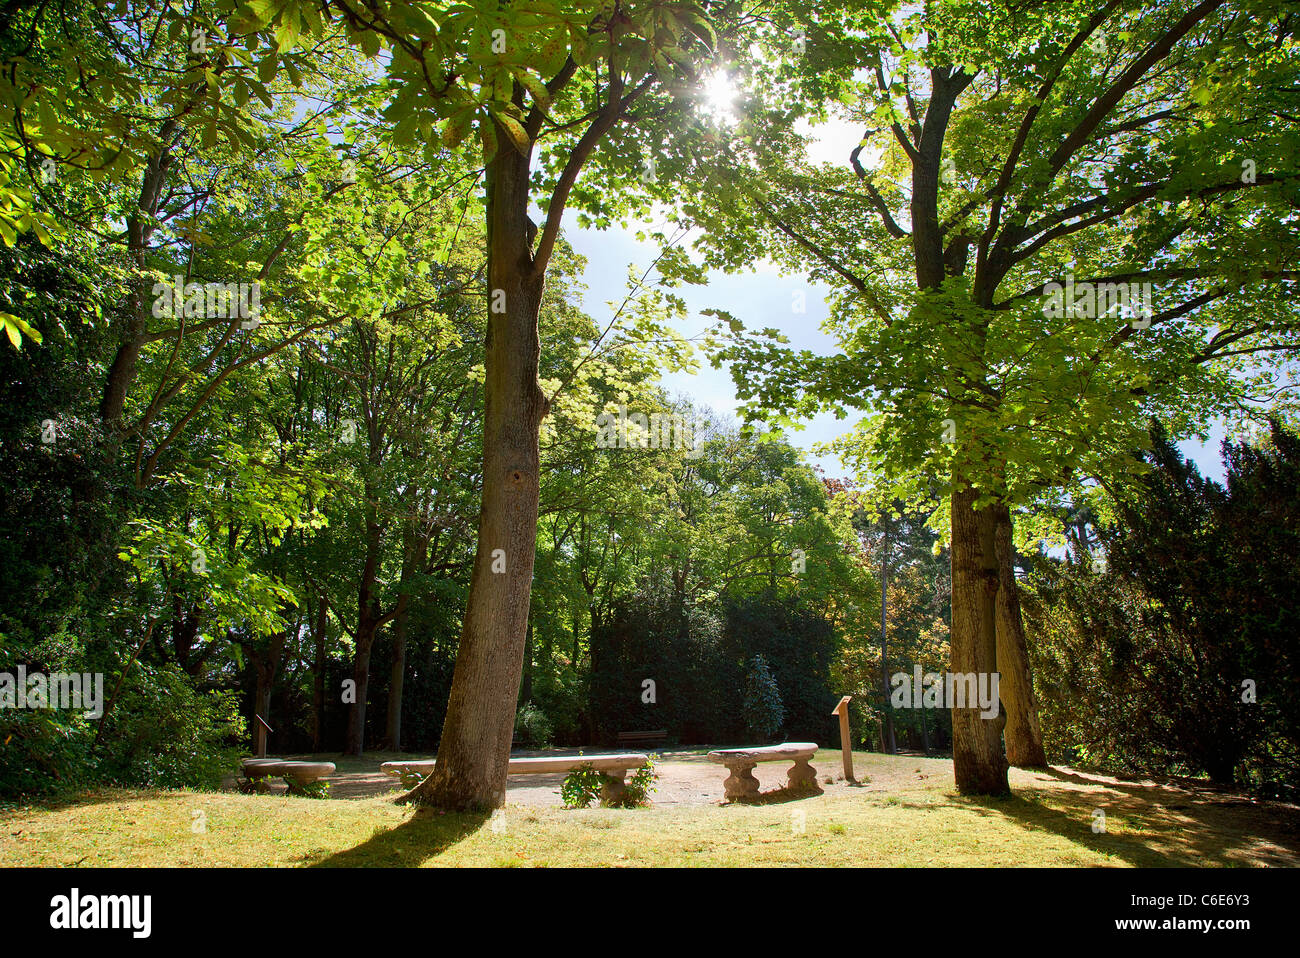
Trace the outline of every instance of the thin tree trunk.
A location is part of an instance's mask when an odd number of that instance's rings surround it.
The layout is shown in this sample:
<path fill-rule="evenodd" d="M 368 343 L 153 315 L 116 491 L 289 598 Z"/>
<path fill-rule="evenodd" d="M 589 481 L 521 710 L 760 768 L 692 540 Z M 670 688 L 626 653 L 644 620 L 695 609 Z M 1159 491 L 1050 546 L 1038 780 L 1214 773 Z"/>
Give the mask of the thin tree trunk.
<path fill-rule="evenodd" d="M 366 617 L 359 626 L 355 638 L 355 651 L 353 667 L 353 676 L 355 700 L 351 705 L 344 754 L 358 756 L 363 755 L 364 747 L 365 717 L 368 694 L 369 669 L 371 654 L 376 633 L 375 622 Z"/>
<path fill-rule="evenodd" d="M 920 716 L 923 745 L 925 755 L 929 756 L 931 753 L 931 747 L 928 732 L 928 727 L 925 707 L 919 710 Z"/>
<path fill-rule="evenodd" d="M 534 626 L 530 617 L 527 629 L 525 645 L 525 652 L 520 697 L 520 701 L 524 703 L 531 701 L 532 693 L 532 663 L 534 647 Z"/>
<path fill-rule="evenodd" d="M 450 809 L 493 808 L 503 803 L 529 611 L 539 498 L 539 428 L 548 406 L 538 381 L 540 350 L 538 319 L 545 274 L 533 268 L 529 246 L 528 195 L 529 159 L 503 146 L 487 167 L 488 270 L 488 330 L 486 343 L 482 497 L 476 553 L 468 601 L 438 755 L 434 773 L 403 798 Z"/>
<path fill-rule="evenodd" d="M 951 511 L 952 626 L 950 640 L 952 673 L 990 676 L 997 668 L 996 615 L 998 584 L 995 519 L 992 508 L 973 509 L 979 491 L 961 483 L 959 476 L 954 476 Z M 1009 791 L 1007 765 L 1002 746 L 1002 729 L 1006 719 L 1000 707 L 995 718 L 983 718 L 978 703 L 966 703 L 964 708 L 952 707 L 954 773 L 957 787 L 962 794 L 1003 794 Z"/>
<path fill-rule="evenodd" d="M 354 637 L 355 647 L 353 674 L 355 700 L 351 705 L 344 754 L 360 756 L 364 749 L 364 736 L 371 652 L 379 629 L 386 620 L 381 611 L 379 597 L 376 591 L 383 534 L 374 503 L 378 501 L 378 494 L 367 480 L 365 491 L 367 505 L 366 526 L 366 553 L 358 588 L 358 622 Z M 372 439 L 372 465 L 377 461 L 373 457 L 373 436 Z"/>
<path fill-rule="evenodd" d="M 325 677 L 326 661 L 325 650 L 328 608 L 323 598 L 318 598 L 316 622 L 313 637 L 314 648 L 312 718 L 311 728 L 313 753 L 318 753 L 322 750 L 323 715 L 325 696 Z"/>
<path fill-rule="evenodd" d="M 386 742 L 389 749 L 401 752 L 401 730 L 409 608 L 408 603 L 409 592 L 403 587 L 393 625 L 393 642 L 386 729 Z M 427 562 L 429 538 L 413 531 L 408 531 L 404 543 L 401 583 L 405 587 L 410 580 Z"/>
<path fill-rule="evenodd" d="M 1047 765 L 1032 678 L 1014 568 L 1013 527 L 1009 507 L 1000 504 L 993 507 L 996 520 L 996 545 L 999 573 L 999 586 L 997 602 L 997 655 L 1001 699 L 1006 712 L 1005 742 L 1007 759 L 1013 766 L 1042 768 Z"/>
<path fill-rule="evenodd" d="M 265 755 L 266 730 L 257 719 L 257 715 L 270 726 L 270 705 L 276 677 L 282 664 L 288 633 L 275 633 L 268 639 L 265 647 L 259 648 L 251 642 L 247 643 L 256 678 L 253 725 L 255 753 Z"/>
<path fill-rule="evenodd" d="M 887 595 L 889 534 L 888 518 L 884 520 L 884 531 L 882 539 L 881 568 L 881 676 L 883 701 L 882 752 L 893 754 L 897 753 L 890 696 L 890 687 L 887 657 Z"/>
<path fill-rule="evenodd" d="M 401 726 L 406 654 L 408 610 L 404 608 L 395 619 L 393 625 L 393 646 L 388 703 L 386 736 L 388 749 L 401 752 Z"/>

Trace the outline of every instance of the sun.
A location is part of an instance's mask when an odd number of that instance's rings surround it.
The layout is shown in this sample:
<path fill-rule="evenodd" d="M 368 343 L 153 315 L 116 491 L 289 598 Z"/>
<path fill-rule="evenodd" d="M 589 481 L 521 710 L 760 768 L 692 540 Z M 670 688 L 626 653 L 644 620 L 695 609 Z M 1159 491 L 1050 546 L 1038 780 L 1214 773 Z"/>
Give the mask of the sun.
<path fill-rule="evenodd" d="M 724 123 L 734 123 L 737 118 L 734 111 L 736 99 L 740 92 L 730 74 L 723 68 L 703 77 L 699 85 L 701 110 L 712 119 Z"/>

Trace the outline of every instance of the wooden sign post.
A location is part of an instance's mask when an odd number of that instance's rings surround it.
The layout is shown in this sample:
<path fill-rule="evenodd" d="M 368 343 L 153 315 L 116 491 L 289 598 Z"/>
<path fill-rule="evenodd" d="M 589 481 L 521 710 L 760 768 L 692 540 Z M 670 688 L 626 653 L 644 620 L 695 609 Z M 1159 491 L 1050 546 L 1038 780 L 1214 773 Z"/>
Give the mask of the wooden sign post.
<path fill-rule="evenodd" d="M 838 704 L 831 714 L 839 716 L 840 734 L 843 757 L 843 769 L 846 780 L 850 782 L 856 782 L 853 769 L 852 744 L 849 725 L 848 706 L 852 696 L 843 696 Z"/>

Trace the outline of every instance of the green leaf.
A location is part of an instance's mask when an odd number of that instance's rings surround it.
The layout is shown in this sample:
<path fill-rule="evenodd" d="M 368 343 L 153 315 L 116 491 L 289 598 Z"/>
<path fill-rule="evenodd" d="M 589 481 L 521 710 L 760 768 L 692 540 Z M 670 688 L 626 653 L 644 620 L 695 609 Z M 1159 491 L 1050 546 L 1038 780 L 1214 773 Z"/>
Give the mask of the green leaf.
<path fill-rule="evenodd" d="M 259 80 L 263 83 L 269 83 L 274 77 L 277 71 L 278 65 L 278 58 L 276 54 L 272 52 L 268 52 L 258 65 L 257 72 Z"/>
<path fill-rule="evenodd" d="M 527 155 L 531 146 L 531 142 L 523 126 L 519 121 L 503 112 L 492 114 L 505 131 L 511 143 L 521 155 Z"/>

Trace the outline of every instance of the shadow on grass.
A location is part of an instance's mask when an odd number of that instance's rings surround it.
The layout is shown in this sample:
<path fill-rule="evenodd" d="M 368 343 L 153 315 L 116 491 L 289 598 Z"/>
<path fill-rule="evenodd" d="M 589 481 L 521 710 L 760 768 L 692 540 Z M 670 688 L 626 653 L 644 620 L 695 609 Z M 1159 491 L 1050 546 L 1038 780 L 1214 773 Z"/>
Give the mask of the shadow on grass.
<path fill-rule="evenodd" d="M 1013 820 L 1029 831 L 1051 832 L 1092 851 L 1114 856 L 1137 867 L 1172 867 L 1207 863 L 1193 860 L 1180 860 L 1142 843 L 1140 837 L 1093 832 L 1092 802 L 1081 802 L 1073 813 L 1049 807 L 1016 794 L 998 797 L 970 796 L 957 799 L 958 803 L 974 809 L 981 815 L 995 815 Z M 1124 811 L 1124 818 L 1131 822 L 1134 817 L 1131 811 Z M 1064 795 L 1053 792 L 1053 798 L 1064 799 Z"/>
<path fill-rule="evenodd" d="M 214 788 L 196 788 L 183 791 L 152 788 L 99 785 L 72 789 L 54 794 L 0 803 L 0 818 L 35 813 L 54 813 L 76 808 L 90 808 L 103 805 L 124 805 L 131 802 L 193 802 L 195 795 L 220 794 L 222 790 Z"/>
<path fill-rule="evenodd" d="M 371 838 L 354 847 L 313 860 L 309 858 L 302 863 L 309 867 L 416 867 L 441 854 L 476 832 L 488 822 L 490 815 L 484 812 L 440 814 L 432 810 L 418 809 L 413 816 L 394 828 L 376 830 Z"/>
<path fill-rule="evenodd" d="M 1138 867 L 1159 867 L 1272 865 L 1295 866 L 1300 860 L 1300 817 L 1294 807 L 1251 802 L 1245 798 L 1216 791 L 1201 795 L 1178 787 L 1095 781 L 1062 769 L 1037 770 L 1062 784 L 1040 783 L 1009 797 L 958 799 L 985 814 L 995 814 L 1014 819 L 1027 829 L 1048 831 L 1093 851 L 1114 856 Z M 1113 832 L 1093 832 L 1094 810 L 1103 810 Z M 1070 785 L 1088 786 L 1085 792 Z"/>

